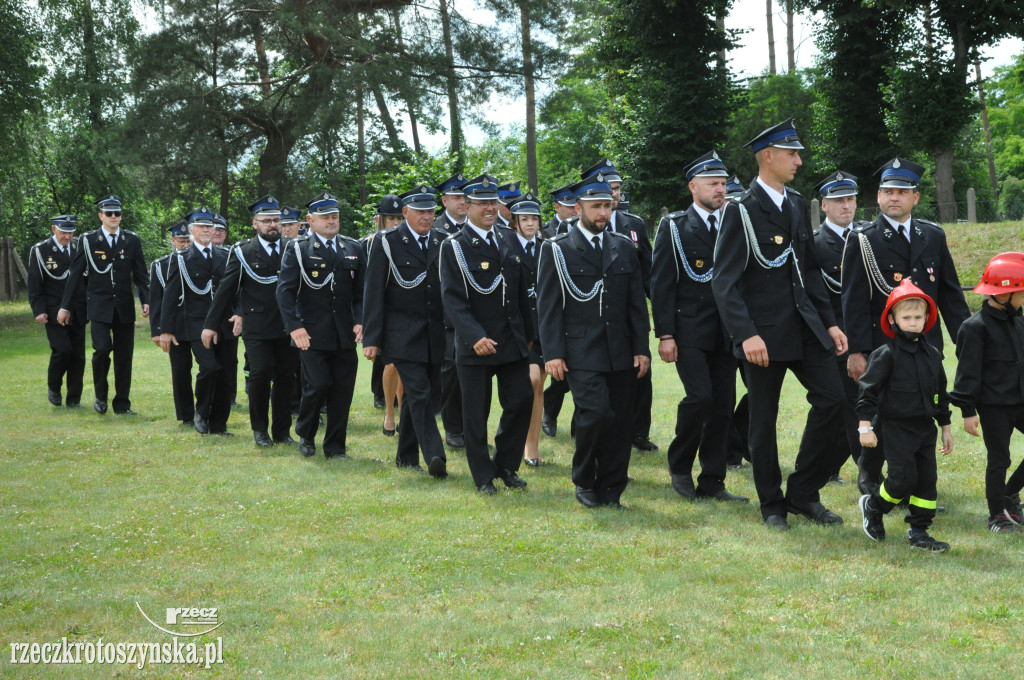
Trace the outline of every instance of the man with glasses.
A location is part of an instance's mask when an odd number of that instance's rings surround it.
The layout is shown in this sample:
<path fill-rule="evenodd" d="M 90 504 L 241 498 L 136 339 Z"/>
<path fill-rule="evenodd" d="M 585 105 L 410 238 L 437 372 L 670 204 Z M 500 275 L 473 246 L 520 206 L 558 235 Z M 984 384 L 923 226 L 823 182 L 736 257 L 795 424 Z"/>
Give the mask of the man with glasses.
<path fill-rule="evenodd" d="M 249 417 L 255 443 L 258 447 L 270 447 L 276 443 L 295 444 L 291 436 L 291 409 L 298 355 L 285 331 L 276 299 L 276 289 L 284 244 L 281 238 L 282 210 L 276 198 L 268 194 L 248 206 L 253 215 L 252 224 L 257 236 L 234 246 L 230 251 L 222 278 L 205 321 L 201 341 L 208 350 L 225 340 L 220 331 L 228 321 L 236 327 L 240 325 L 249 364 Z"/>
<path fill-rule="evenodd" d="M 88 319 L 91 323 L 91 338 L 94 351 L 92 361 L 95 400 L 94 408 L 97 413 L 106 414 L 108 407 L 108 376 L 113 352 L 115 395 L 112 404 L 115 414 L 138 415 L 131 408 L 130 394 L 134 345 L 135 308 L 132 297 L 132 286 L 134 282 L 143 317 L 149 316 L 149 280 L 141 242 L 136 234 L 120 227 L 122 216 L 122 200 L 112 193 L 96 201 L 101 228 L 82 236 L 71 261 L 69 279 L 56 320 L 63 326 L 70 324 L 73 302 L 83 286 L 86 290 Z"/>
<path fill-rule="evenodd" d="M 299 450 L 304 457 L 312 457 L 316 454 L 315 437 L 318 429 L 321 406 L 326 403 L 326 430 L 322 444 L 325 458 L 348 458 L 346 451 L 347 425 L 357 371 L 356 343 L 362 340 L 363 291 L 365 266 L 362 248 L 356 240 L 339 234 L 339 204 L 337 198 L 325 191 L 306 204 L 311 232 L 308 237 L 289 242 L 283 255 L 276 293 L 284 325 L 299 353 L 304 381 L 302 398 L 295 430 L 300 437 Z"/>
<path fill-rule="evenodd" d="M 214 214 L 204 207 L 189 215 L 187 220 L 193 243 L 189 248 L 175 253 L 172 257 L 161 307 L 161 330 L 160 343 L 163 350 L 168 353 L 173 345 L 187 344 L 199 367 L 199 371 L 195 379 L 195 404 L 194 427 L 198 433 L 231 436 L 226 428 L 230 409 L 230 382 L 235 376 L 224 367 L 231 365 L 225 343 L 208 348 L 202 343 L 203 325 L 224 272 L 227 258 L 226 250 L 212 246 L 212 233 L 214 229 Z M 222 326 L 221 331 L 225 336 L 235 330 L 229 321 Z"/>

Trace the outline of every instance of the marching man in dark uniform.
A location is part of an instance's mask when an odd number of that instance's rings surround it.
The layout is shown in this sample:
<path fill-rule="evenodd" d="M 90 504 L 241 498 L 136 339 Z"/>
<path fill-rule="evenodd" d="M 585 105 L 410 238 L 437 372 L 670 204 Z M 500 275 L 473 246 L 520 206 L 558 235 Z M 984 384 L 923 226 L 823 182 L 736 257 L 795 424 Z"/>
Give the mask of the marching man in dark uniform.
<path fill-rule="evenodd" d="M 283 256 L 276 294 L 284 325 L 299 353 L 303 374 L 303 393 L 295 429 L 300 438 L 299 447 L 303 456 L 310 457 L 316 454 L 315 437 L 318 429 L 321 406 L 326 402 L 327 417 L 323 446 L 325 458 L 348 458 L 346 451 L 347 428 L 357 369 L 356 343 L 362 340 L 364 265 L 362 248 L 356 240 L 339 234 L 339 205 L 336 197 L 324 191 L 306 204 L 311 233 L 305 238 L 289 242 Z"/>
<path fill-rule="evenodd" d="M 632 403 L 639 378 L 650 369 L 649 324 L 639 259 L 632 239 L 607 230 L 613 208 L 612 191 L 602 172 L 575 185 L 579 223 L 567 233 L 543 242 L 538 268 L 538 311 L 546 372 L 556 380 L 568 380 L 576 407 L 576 435 L 572 471 L 576 499 L 586 507 L 611 506 L 620 508 L 620 497 L 627 484 L 630 453 Z"/>
<path fill-rule="evenodd" d="M 383 433 L 387 436 L 393 436 L 395 432 L 395 399 L 401 400 L 401 381 L 393 363 L 384 361 L 382 355 L 379 360 L 374 359 L 371 375 L 371 388 L 375 408 L 385 410 Z M 368 261 L 371 245 L 378 235 L 399 225 L 404 220 L 401 197 L 389 193 L 382 198 L 374 216 L 375 232 L 368 234 L 359 239 L 364 251 L 364 260 Z"/>
<path fill-rule="evenodd" d="M 28 295 L 31 308 L 37 322 L 44 325 L 51 352 L 47 373 L 48 401 L 58 407 L 62 402 L 62 387 L 66 379 L 66 404 L 68 408 L 80 408 L 85 362 L 86 295 L 84 287 L 78 285 L 76 294 L 71 303 L 71 321 L 64 325 L 58 323 L 59 310 L 68 283 L 71 262 L 78 245 L 74 237 L 77 215 L 60 215 L 51 219 L 52 237 L 32 246 L 29 255 L 28 280 Z"/>
<path fill-rule="evenodd" d="M 889 293 L 907 277 L 935 302 L 951 338 L 956 338 L 960 326 L 970 315 L 944 232 L 938 225 L 912 217 L 912 211 L 919 201 L 918 185 L 925 167 L 902 158 L 893 158 L 876 172 L 881 178 L 877 197 L 881 213 L 875 221 L 852 233 L 844 255 L 842 306 L 850 343 L 848 370 L 853 379 L 858 380 L 866 368 L 868 354 L 888 341 L 880 326 Z M 885 442 L 880 439 L 876 448 L 862 448 L 858 486 L 862 493 L 872 493 L 881 481 Z M 943 343 L 941 328 L 936 324 L 924 337 L 930 344 L 941 352 Z"/>
<path fill-rule="evenodd" d="M 719 310 L 737 358 L 744 361 L 750 408 L 749 450 L 764 523 L 772 529 L 788 530 L 787 513 L 801 514 L 822 525 L 841 524 L 843 519 L 820 504 L 819 494 L 833 468 L 832 439 L 838 429 L 844 397 L 834 364 L 834 355 L 846 352 L 846 337 L 837 325 L 820 275 L 813 245 L 808 203 L 787 185 L 801 165 L 799 150 L 803 148 L 790 119 L 759 133 L 749 144 L 756 155 L 760 174 L 742 198 L 726 205 L 716 249 L 712 284 Z M 777 418 L 782 382 L 790 369 L 808 392 L 807 399 L 811 405 L 795 464 L 783 495 L 777 445 Z"/>
<path fill-rule="evenodd" d="M 205 320 L 201 338 L 204 348 L 212 349 L 226 339 L 222 333 L 226 323 L 241 323 L 241 333 L 249 363 L 249 419 L 256 446 L 268 447 L 276 443 L 295 444 L 290 435 L 292 395 L 295 389 L 295 374 L 298 363 L 298 354 L 284 328 L 276 297 L 276 289 L 284 243 L 280 235 L 281 208 L 276 198 L 268 194 L 250 205 L 256 236 L 235 246 L 230 250 L 224 272 Z"/>
<path fill-rule="evenodd" d="M 194 429 L 201 434 L 232 435 L 226 430 L 230 410 L 230 382 L 235 374 L 223 369 L 231 361 L 226 355 L 227 344 L 220 344 L 208 349 L 202 343 L 203 326 L 223 274 L 227 258 L 226 250 L 212 245 L 214 214 L 203 206 L 187 217 L 188 227 L 193 241 L 190 247 L 172 255 L 162 299 L 160 315 L 160 343 L 163 350 L 169 353 L 172 346 L 186 344 L 199 367 L 194 386 L 195 399 Z M 227 323 L 220 329 L 225 335 L 239 332 L 240 318 Z"/>
<path fill-rule="evenodd" d="M 467 214 L 465 197 L 463 189 L 467 181 L 461 173 L 455 173 L 439 185 L 438 191 L 441 195 L 441 200 L 445 210 L 434 220 L 433 228 L 444 230 L 448 235 L 456 234 L 465 225 Z"/>
<path fill-rule="evenodd" d="M 171 252 L 154 260 L 151 265 L 150 278 L 151 285 L 150 292 L 151 310 L 150 317 L 151 339 L 158 348 L 162 348 L 160 340 L 162 303 L 172 258 L 177 252 L 188 248 L 191 243 L 186 220 L 179 220 L 168 229 L 171 242 Z M 192 355 L 187 342 L 171 344 L 168 354 L 171 367 L 171 380 L 176 419 L 189 428 L 194 427 L 195 402 L 192 387 Z"/>
<path fill-rule="evenodd" d="M 848 172 L 838 171 L 822 179 L 815 187 L 821 198 L 821 206 L 826 218 L 814 235 L 815 252 L 820 266 L 820 274 L 826 290 L 839 328 L 847 333 L 843 319 L 841 295 L 842 291 L 842 262 L 847 240 L 853 228 L 853 219 L 856 211 L 858 190 L 857 178 Z M 859 388 L 847 371 L 847 357 L 839 354 L 836 358 L 837 370 L 846 395 L 841 426 L 834 439 L 835 454 L 834 467 L 830 474 L 830 481 L 844 484 L 839 471 L 851 455 L 856 463 L 860 453 L 858 421 L 855 411 Z"/>
<path fill-rule="evenodd" d="M 736 175 L 732 175 L 727 181 L 726 186 L 726 200 L 732 200 L 741 197 L 745 191 L 745 188 Z"/>
<path fill-rule="evenodd" d="M 498 218 L 495 224 L 499 226 L 510 227 L 511 216 L 510 205 L 521 197 L 520 182 L 516 181 L 498 187 Z"/>
<path fill-rule="evenodd" d="M 727 445 L 735 399 L 735 374 L 737 361 L 732 355 L 722 326 L 711 285 L 714 263 L 714 252 L 725 194 L 727 170 L 715 150 L 690 163 L 685 171 L 694 203 L 686 210 L 672 213 L 663 218 L 655 237 L 652 279 L 652 308 L 655 332 L 659 339 L 658 351 L 663 362 L 674 363 L 686 395 L 678 404 L 675 433 L 667 454 L 673 489 L 686 499 L 712 498 L 717 500 L 747 502 L 747 498 L 732 494 L 725 489 Z M 701 470 L 696 488 L 693 481 L 692 468 L 699 449 Z"/>
<path fill-rule="evenodd" d="M 611 217 L 607 227 L 608 232 L 621 234 L 629 238 L 637 250 L 646 296 L 650 298 L 650 287 L 653 258 L 653 252 L 646 225 L 642 219 L 620 208 L 619 204 L 621 196 L 622 178 L 610 159 L 604 159 L 587 170 L 580 176 L 582 180 L 601 172 L 611 189 L 613 208 Z M 641 451 L 650 452 L 658 450 L 658 446 L 650 440 L 651 414 L 653 403 L 653 388 L 651 371 L 646 371 L 639 379 L 633 407 L 632 446 Z"/>
<path fill-rule="evenodd" d="M 419 469 L 420 450 L 431 476 L 446 478 L 446 456 L 435 418 L 435 408 L 440 398 L 440 374 L 445 348 L 443 313 L 438 260 L 441 244 L 447 237 L 446 231 L 432 228 L 436 199 L 432 186 L 421 185 L 400 195 L 404 220 L 395 228 L 379 233 L 371 242 L 365 282 L 363 355 L 373 361 L 383 361 L 382 351 L 397 370 L 404 389 L 398 433 L 396 463 L 397 467 Z"/>
<path fill-rule="evenodd" d="M 58 324 L 67 325 L 71 320 L 70 312 L 82 286 L 86 291 L 88 319 L 90 323 L 93 352 L 92 363 L 96 413 L 105 414 L 108 407 L 108 375 L 113 351 L 115 394 L 112 405 L 116 414 L 137 415 L 131 408 L 130 394 L 134 345 L 135 310 L 131 289 L 134 281 L 143 317 L 149 316 L 149 282 L 141 241 L 135 233 L 120 228 L 122 213 L 122 200 L 113 194 L 97 200 L 101 228 L 82 236 L 72 258 L 68 280 L 58 314 Z"/>
<path fill-rule="evenodd" d="M 464 187 L 468 213 L 467 226 L 443 243 L 440 258 L 440 275 L 445 312 L 455 329 L 456 360 L 462 396 L 465 443 L 468 464 L 478 491 L 485 494 L 497 493 L 492 480 L 499 478 L 511 489 L 523 488 L 527 484 L 518 475 L 530 423 L 533 392 L 530 383 L 527 353 L 536 333 L 530 316 L 527 286 L 510 246 L 514 233 L 496 225 L 498 199 L 496 178 L 481 174 Z M 502 414 L 495 438 L 495 452 L 493 460 L 488 453 L 487 423 L 493 377 L 497 379 Z"/>
<path fill-rule="evenodd" d="M 445 319 L 446 349 L 441 371 L 441 391 L 439 408 L 445 433 L 445 443 L 452 448 L 460 448 L 464 446 L 462 410 L 462 396 L 457 373 L 454 326 L 446 314 Z M 438 188 L 445 211 L 434 220 L 433 229 L 441 229 L 451 235 L 458 234 L 467 221 L 467 205 L 464 189 L 467 181 L 461 173 L 456 173 L 440 184 Z"/>

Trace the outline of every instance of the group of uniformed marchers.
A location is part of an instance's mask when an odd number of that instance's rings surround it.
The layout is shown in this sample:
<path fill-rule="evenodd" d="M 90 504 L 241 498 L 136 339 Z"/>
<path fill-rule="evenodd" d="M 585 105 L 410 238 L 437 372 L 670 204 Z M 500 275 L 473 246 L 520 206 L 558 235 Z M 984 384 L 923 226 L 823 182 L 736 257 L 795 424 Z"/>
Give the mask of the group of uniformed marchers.
<path fill-rule="evenodd" d="M 1002 533 L 1020 532 L 1022 468 L 1008 478 L 1010 434 L 1024 424 L 1024 254 L 1005 253 L 993 258 L 977 291 L 988 296 L 980 312 L 971 316 L 942 228 L 912 216 L 924 167 L 905 158 L 891 158 L 876 172 L 879 216 L 871 222 L 854 222 L 860 180 L 839 169 L 816 185 L 825 221 L 813 232 L 808 201 L 791 188 L 803 147 L 790 118 L 763 131 L 747 144 L 757 161 L 758 174 L 745 189 L 713 149 L 684 169 L 693 204 L 660 219 L 652 245 L 645 221 L 627 211 L 620 173 L 608 158 L 583 172 L 579 181 L 550 192 L 556 216 L 543 224 L 540 199 L 488 174 L 418 184 L 382 198 L 375 217 L 376 231 L 358 241 L 340 233 L 339 200 L 326 190 L 306 203 L 301 213 L 267 194 L 251 204 L 253 236 L 226 247 L 227 220 L 202 206 L 170 228 L 171 250 L 146 267 L 139 236 L 120 227 L 124 205 L 113 193 L 97 201 L 99 227 L 76 237 L 76 215 L 53 217 L 51 237 L 30 249 L 31 308 L 49 340 L 48 399 L 53 405 L 81 406 L 87 324 L 90 328 L 95 412 L 129 415 L 137 296 L 154 344 L 168 354 L 175 418 L 202 435 L 225 435 L 237 385 L 238 337 L 242 338 L 250 424 L 256 446 L 296 445 L 302 456 L 349 457 L 348 424 L 360 354 L 372 362 L 374 405 L 386 411 L 381 434 L 396 437 L 396 465 L 444 479 L 448 473 L 447 449 L 464 449 L 474 487 L 482 494 L 527 487 L 522 468 L 543 465 L 540 433 L 554 438 L 565 394 L 575 402 L 569 430 L 576 443 L 570 472 L 576 500 L 588 508 L 622 508 L 632 449 L 652 451 L 651 319 L 660 361 L 674 365 L 682 388 L 667 458 L 671 487 L 684 499 L 747 503 L 725 485 L 728 471 L 750 466 L 764 525 L 784 531 L 795 514 L 819 525 L 841 525 L 844 519 L 821 503 L 820 491 L 851 458 L 856 462 L 863 531 L 874 540 L 885 539 L 883 514 L 906 505 L 909 545 L 938 553 L 949 547 L 926 532 L 938 511 L 936 445 L 951 451 L 950 404 L 961 407 L 969 434 L 983 432 L 990 460 L 986 474 L 987 528 Z M 777 417 L 786 372 L 795 375 L 810 405 L 792 469 L 784 482 L 780 468 Z M 949 393 L 941 364 L 943 340 L 939 319 L 957 343 L 960 370 Z M 493 433 L 487 427 L 496 382 L 499 420 Z M 737 377 L 747 393 L 737 405 Z"/>

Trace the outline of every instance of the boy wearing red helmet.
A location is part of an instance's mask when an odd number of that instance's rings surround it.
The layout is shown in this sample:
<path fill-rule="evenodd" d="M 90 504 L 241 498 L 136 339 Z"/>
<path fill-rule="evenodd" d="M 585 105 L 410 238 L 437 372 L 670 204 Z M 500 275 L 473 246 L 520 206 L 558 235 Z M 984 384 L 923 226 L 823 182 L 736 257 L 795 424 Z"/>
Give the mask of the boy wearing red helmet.
<path fill-rule="evenodd" d="M 884 452 L 889 475 L 874 493 L 863 495 L 859 501 L 865 533 L 873 540 L 885 540 L 885 531 L 882 518 L 905 497 L 909 497 L 908 538 L 911 547 L 932 552 L 944 552 L 950 545 L 930 537 L 927 530 L 935 517 L 937 496 L 936 433 L 932 418 L 941 426 L 942 450 L 944 456 L 953 449 L 950 421 L 949 396 L 940 352 L 921 339 L 936 323 L 938 314 L 935 302 L 907 278 L 889 295 L 881 320 L 881 329 L 892 340 L 872 352 L 865 372 L 860 379 L 860 391 L 856 409 L 860 422 L 859 432 L 862 446 L 871 448 L 878 444 L 871 422 L 881 430 L 886 443 Z"/>
<path fill-rule="evenodd" d="M 1019 494 L 1024 484 L 1024 462 L 1017 468 L 1007 482 L 1006 473 L 1011 463 L 1010 440 L 1014 428 L 1024 426 L 1024 319 L 1021 308 L 1024 303 L 1024 253 L 1011 252 L 998 255 L 991 260 L 974 292 L 989 296 L 981 309 L 962 324 L 957 337 L 957 356 L 959 361 L 951 400 L 963 413 L 965 430 L 977 438 L 980 419 L 987 455 L 986 480 L 986 497 L 989 509 L 988 528 L 994 532 L 1020 533 L 1022 520 Z"/>

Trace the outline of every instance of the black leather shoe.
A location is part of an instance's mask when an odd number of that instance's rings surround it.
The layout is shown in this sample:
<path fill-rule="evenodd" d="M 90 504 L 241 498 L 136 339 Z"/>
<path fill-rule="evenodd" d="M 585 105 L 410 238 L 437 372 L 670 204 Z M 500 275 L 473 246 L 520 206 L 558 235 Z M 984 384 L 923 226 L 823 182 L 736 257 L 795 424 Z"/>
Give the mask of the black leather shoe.
<path fill-rule="evenodd" d="M 478 487 L 478 492 L 482 494 L 489 495 L 493 495 L 497 494 L 497 490 L 494 485 L 492 481 L 486 482 L 488 483 L 483 484 Z"/>
<path fill-rule="evenodd" d="M 105 414 L 107 411 L 107 402 L 102 400 L 97 399 L 94 403 L 94 409 L 97 413 L 101 414 Z"/>
<path fill-rule="evenodd" d="M 442 479 L 447 477 L 446 460 L 436 455 L 430 462 L 428 466 L 428 471 L 430 475 L 438 479 Z"/>
<path fill-rule="evenodd" d="M 516 472 L 505 470 L 499 475 L 506 487 L 513 489 L 521 489 L 527 487 L 527 482 L 518 476 Z"/>
<path fill-rule="evenodd" d="M 673 474 L 671 477 L 671 484 L 673 489 L 681 496 L 689 500 L 693 500 L 697 498 L 696 492 L 692 478 L 692 475 L 680 474 Z"/>
<path fill-rule="evenodd" d="M 383 435 L 390 437 L 394 436 L 396 434 L 396 430 L 395 428 L 389 429 L 385 427 L 382 426 L 382 431 Z"/>
<path fill-rule="evenodd" d="M 374 397 L 374 408 L 378 410 L 385 410 L 386 404 L 384 398 L 380 398 Z"/>
<path fill-rule="evenodd" d="M 267 432 L 258 431 L 254 431 L 253 433 L 255 444 L 260 447 L 272 447 L 274 443 Z"/>
<path fill-rule="evenodd" d="M 418 472 L 425 473 L 426 471 L 423 467 L 418 464 L 395 464 L 400 469 L 407 469 L 412 470 Z"/>
<path fill-rule="evenodd" d="M 844 485 L 848 482 L 846 482 L 839 473 L 837 473 L 829 477 L 828 483 L 838 485 Z"/>
<path fill-rule="evenodd" d="M 182 427 L 194 428 L 195 423 L 194 420 L 189 419 L 191 420 L 186 420 L 181 422 Z"/>
<path fill-rule="evenodd" d="M 541 428 L 545 435 L 551 437 L 555 437 L 557 433 L 557 420 L 549 417 L 545 414 L 542 418 Z"/>
<path fill-rule="evenodd" d="M 55 406 L 60 406 L 62 403 L 62 398 L 60 392 L 48 389 L 48 402 Z"/>
<path fill-rule="evenodd" d="M 129 408 L 124 410 L 116 411 L 115 410 L 115 414 L 120 415 L 136 416 L 139 414 Z"/>
<path fill-rule="evenodd" d="M 294 445 L 298 442 L 289 435 L 286 435 L 282 437 L 275 437 L 273 441 L 278 444 L 290 445 Z"/>
<path fill-rule="evenodd" d="M 726 502 L 749 503 L 749 498 L 733 494 L 724 489 L 724 488 L 714 492 L 708 493 L 698 489 L 696 493 L 698 498 L 703 498 Z"/>
<path fill-rule="evenodd" d="M 345 449 L 336 450 L 328 451 L 325 448 L 324 453 L 325 459 L 350 459 L 345 450 Z"/>
<path fill-rule="evenodd" d="M 464 436 L 462 434 L 452 433 L 447 433 L 446 431 L 445 440 L 446 445 L 452 448 L 464 448 L 465 444 Z"/>
<path fill-rule="evenodd" d="M 789 513 L 801 515 L 806 517 L 815 523 L 823 526 L 838 525 L 843 524 L 843 519 L 839 516 L 826 508 L 819 502 L 814 502 L 806 504 L 797 504 L 787 501 L 787 509 Z"/>
<path fill-rule="evenodd" d="M 769 528 L 779 531 L 788 531 L 789 527 L 785 515 L 770 515 L 764 519 L 764 525 Z"/>
<path fill-rule="evenodd" d="M 644 452 L 654 452 L 659 450 L 658 446 L 651 441 L 648 436 L 641 436 L 639 437 L 635 437 L 632 441 L 632 446 L 637 449 Z"/>
<path fill-rule="evenodd" d="M 619 501 L 611 501 L 601 504 L 605 507 L 620 510 L 625 510 L 629 509 Z"/>
<path fill-rule="evenodd" d="M 593 489 L 587 489 L 577 486 L 575 487 L 575 496 L 578 502 L 588 508 L 596 508 L 601 505 Z"/>
<path fill-rule="evenodd" d="M 218 436 L 227 437 L 232 437 L 235 435 L 234 434 L 226 430 L 219 430 L 221 431 L 212 432 L 210 433 Z"/>
<path fill-rule="evenodd" d="M 540 466 L 542 464 L 539 458 L 532 459 L 524 457 L 523 461 L 525 465 L 535 468 Z"/>
<path fill-rule="evenodd" d="M 79 401 L 72 401 L 68 400 L 65 405 L 66 405 L 66 407 L 70 409 L 74 409 L 81 408 L 81 405 Z"/>
<path fill-rule="evenodd" d="M 207 421 L 200 415 L 197 412 L 194 417 L 194 428 L 198 433 L 203 434 L 209 434 L 209 426 Z"/>
<path fill-rule="evenodd" d="M 299 451 L 303 457 L 313 457 L 316 453 L 316 448 L 314 440 L 304 438 L 300 438 L 299 443 Z"/>

